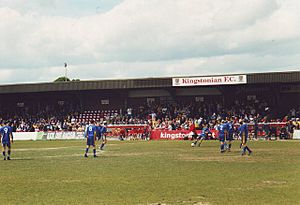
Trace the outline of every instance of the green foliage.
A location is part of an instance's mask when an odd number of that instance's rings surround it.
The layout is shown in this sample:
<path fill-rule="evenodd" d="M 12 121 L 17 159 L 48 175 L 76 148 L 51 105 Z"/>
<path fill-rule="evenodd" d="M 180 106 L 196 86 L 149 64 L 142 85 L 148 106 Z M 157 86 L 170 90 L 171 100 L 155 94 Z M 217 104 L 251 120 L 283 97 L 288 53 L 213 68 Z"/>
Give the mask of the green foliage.
<path fill-rule="evenodd" d="M 192 148 L 189 141 L 127 141 L 123 142 L 109 141 L 104 152 L 98 154 L 98 158 L 91 157 L 92 149 L 88 159 L 83 157 L 85 141 L 17 141 L 13 144 L 12 161 L 0 161 L 1 172 L 0 179 L 2 183 L 0 190 L 0 197 L 5 204 L 120 204 L 182 204 L 186 205 L 201 204 L 300 204 L 299 190 L 300 186 L 300 177 L 299 173 L 300 165 L 300 141 L 261 141 L 248 143 L 254 152 L 253 156 L 240 156 L 239 142 L 234 142 L 232 152 L 220 154 L 218 150 L 220 144 L 216 141 L 204 141 L 201 146 Z"/>
<path fill-rule="evenodd" d="M 59 77 L 55 80 L 53 81 L 56 82 L 63 82 L 70 81 L 70 79 L 66 77 L 62 76 L 63 77 Z"/>
<path fill-rule="evenodd" d="M 75 82 L 76 80 L 76 82 L 81 80 L 79 79 L 74 79 L 70 80 L 69 78 L 62 76 L 64 77 L 60 77 L 58 78 L 53 82 L 69 82 L 70 81 Z"/>

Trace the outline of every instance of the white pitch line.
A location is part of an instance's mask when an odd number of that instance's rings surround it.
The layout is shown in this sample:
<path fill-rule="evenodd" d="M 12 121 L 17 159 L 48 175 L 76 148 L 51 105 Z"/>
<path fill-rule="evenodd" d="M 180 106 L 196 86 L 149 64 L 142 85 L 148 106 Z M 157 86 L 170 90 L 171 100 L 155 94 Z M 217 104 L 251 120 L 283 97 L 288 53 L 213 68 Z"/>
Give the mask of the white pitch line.
<path fill-rule="evenodd" d="M 84 158 L 84 152 L 80 153 L 82 154 L 77 154 L 61 155 L 47 155 L 35 157 L 16 157 L 14 158 L 13 156 L 12 161 L 13 159 L 18 160 L 30 160 L 34 159 L 51 158 L 55 158 L 72 157 L 77 157 L 82 156 L 80 157 Z M 101 154 L 97 156 L 99 157 L 103 156 L 102 155 L 106 151 L 97 151 L 98 154 Z M 93 155 L 91 154 L 90 153 L 89 157 L 93 158 Z"/>
<path fill-rule="evenodd" d="M 69 155 L 56 155 L 50 156 L 44 155 L 46 156 L 30 157 L 13 157 L 12 160 L 30 160 L 35 159 L 50 158 L 55 158 L 70 157 L 75 157 L 82 156 L 82 158 L 84 158 L 84 154 L 73 154 Z"/>
<path fill-rule="evenodd" d="M 36 151 L 51 150 L 55 150 L 64 149 L 78 147 L 84 147 L 82 146 L 69 146 L 67 147 L 60 147 L 44 148 L 17 148 L 12 150 L 17 151 Z"/>

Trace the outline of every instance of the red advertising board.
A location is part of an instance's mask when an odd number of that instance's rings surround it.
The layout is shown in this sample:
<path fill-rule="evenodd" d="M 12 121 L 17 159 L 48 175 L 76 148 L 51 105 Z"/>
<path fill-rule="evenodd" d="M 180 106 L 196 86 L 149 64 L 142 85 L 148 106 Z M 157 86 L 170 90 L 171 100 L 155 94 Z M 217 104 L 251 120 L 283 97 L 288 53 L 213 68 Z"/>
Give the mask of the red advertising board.
<path fill-rule="evenodd" d="M 190 131 L 186 130 L 152 130 L 151 132 L 150 139 L 153 140 L 182 140 L 187 137 L 190 139 L 191 139 Z M 286 126 L 286 123 L 259 123 L 258 126 L 258 136 L 263 137 L 266 135 L 265 131 L 263 130 L 263 126 L 268 124 L 270 128 L 276 128 L 276 132 L 278 136 L 280 133 L 280 129 L 285 126 Z M 212 131 L 213 138 L 218 138 L 218 131 L 214 129 L 210 129 L 211 133 Z M 254 125 L 249 123 L 248 125 L 249 131 L 250 134 L 254 129 Z M 198 136 L 201 132 L 201 130 L 197 131 Z"/>
<path fill-rule="evenodd" d="M 152 130 L 151 132 L 150 139 L 153 140 L 182 140 L 187 137 L 190 139 L 191 139 L 190 131 L 186 130 Z M 215 130 L 209 130 L 211 131 L 214 138 L 217 138 L 218 134 L 219 133 Z M 197 131 L 198 136 L 201 132 L 201 130 Z"/>

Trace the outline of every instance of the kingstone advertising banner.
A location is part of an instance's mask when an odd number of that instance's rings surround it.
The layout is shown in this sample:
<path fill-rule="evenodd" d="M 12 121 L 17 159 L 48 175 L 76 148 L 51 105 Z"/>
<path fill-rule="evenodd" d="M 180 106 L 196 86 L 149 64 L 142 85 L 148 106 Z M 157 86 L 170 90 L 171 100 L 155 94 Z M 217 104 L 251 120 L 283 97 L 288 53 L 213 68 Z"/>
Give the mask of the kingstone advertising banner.
<path fill-rule="evenodd" d="M 246 84 L 247 82 L 247 76 L 245 75 L 233 75 L 229 76 L 220 76 L 202 77 L 182 78 L 173 78 L 172 81 L 172 85 L 175 86 L 196 86 L 215 85 L 223 85 L 242 84 Z"/>
<path fill-rule="evenodd" d="M 153 140 L 178 140 L 191 139 L 192 137 L 191 132 L 187 130 L 154 130 L 152 131 L 151 132 L 150 139 Z M 212 136 L 213 138 L 217 138 L 218 136 L 218 131 L 216 130 L 209 130 L 212 132 Z M 197 131 L 198 136 L 200 133 L 201 135 L 201 130 Z"/>

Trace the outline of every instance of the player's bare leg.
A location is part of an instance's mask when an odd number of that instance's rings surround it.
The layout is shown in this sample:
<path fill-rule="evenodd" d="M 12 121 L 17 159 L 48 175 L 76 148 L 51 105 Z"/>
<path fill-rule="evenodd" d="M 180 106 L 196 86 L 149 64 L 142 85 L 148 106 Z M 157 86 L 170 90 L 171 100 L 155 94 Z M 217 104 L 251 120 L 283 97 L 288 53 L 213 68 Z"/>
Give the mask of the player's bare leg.
<path fill-rule="evenodd" d="M 202 143 L 204 139 L 204 137 L 201 137 L 200 141 L 199 142 L 198 146 L 199 148 Z"/>

